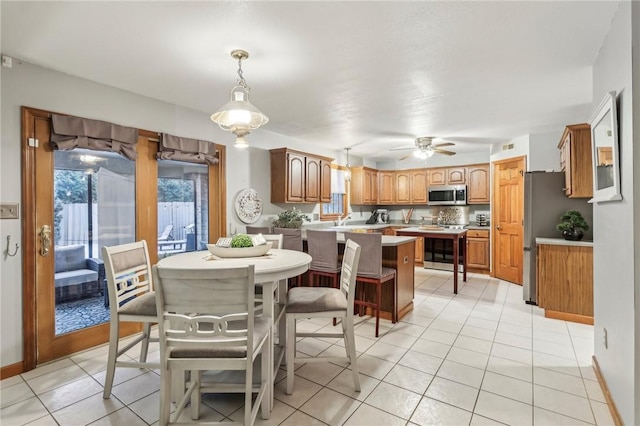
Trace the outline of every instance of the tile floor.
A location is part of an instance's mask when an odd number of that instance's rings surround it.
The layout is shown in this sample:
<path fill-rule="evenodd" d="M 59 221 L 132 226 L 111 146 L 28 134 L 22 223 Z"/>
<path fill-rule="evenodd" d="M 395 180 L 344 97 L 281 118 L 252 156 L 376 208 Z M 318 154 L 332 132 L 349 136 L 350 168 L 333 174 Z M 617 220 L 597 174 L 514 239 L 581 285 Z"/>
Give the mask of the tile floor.
<path fill-rule="evenodd" d="M 473 273 L 456 296 L 452 295 L 451 274 L 416 268 L 415 309 L 396 324 L 382 320 L 380 338 L 374 338 L 373 320 L 368 317 L 358 318 L 355 332 L 362 386 L 362 392 L 354 392 L 350 371 L 346 365 L 311 363 L 297 365 L 294 394 L 285 395 L 285 374 L 282 368 L 277 377 L 274 409 L 268 422 L 258 418 L 256 424 L 275 425 L 492 425 L 570 425 L 587 424 L 612 425 L 613 421 L 591 366 L 593 347 L 593 327 L 544 318 L 542 310 L 522 303 L 522 287 Z M 159 377 L 156 370 L 118 369 L 111 399 L 102 400 L 107 352 L 106 346 L 100 346 L 0 382 L 0 425 L 154 425 L 158 420 Z M 242 396 L 205 395 L 201 419 L 212 421 L 242 419 Z M 343 353 L 342 341 L 306 338 L 299 343 L 298 350 L 307 355 Z M 299 328 L 313 330 L 331 326 L 325 321 L 305 321 Z M 149 357 L 158 359 L 156 347 Z"/>

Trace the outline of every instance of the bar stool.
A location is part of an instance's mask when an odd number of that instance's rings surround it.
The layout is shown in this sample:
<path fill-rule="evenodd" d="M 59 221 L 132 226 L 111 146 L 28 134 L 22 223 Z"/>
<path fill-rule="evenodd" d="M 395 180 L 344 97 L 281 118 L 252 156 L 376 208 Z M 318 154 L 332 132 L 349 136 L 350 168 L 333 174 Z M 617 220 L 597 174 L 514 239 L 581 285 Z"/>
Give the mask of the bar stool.
<path fill-rule="evenodd" d="M 337 231 L 307 230 L 307 238 L 308 254 L 311 255 L 312 259 L 309 269 L 309 286 L 315 286 L 315 277 L 329 277 L 331 281 L 330 287 L 335 288 L 339 288 L 339 278 L 341 266 L 338 260 Z"/>
<path fill-rule="evenodd" d="M 281 228 L 275 227 L 273 231 L 274 234 L 283 234 L 283 241 L 282 248 L 285 249 L 299 251 L 303 251 L 302 233 L 301 229 L 297 228 Z M 302 283 L 302 275 L 297 276 L 297 277 L 290 279 L 289 286 L 292 287 L 292 281 L 295 280 L 295 286 L 300 286 Z"/>
<path fill-rule="evenodd" d="M 382 300 L 382 285 L 389 281 L 393 282 L 392 296 L 391 300 L 392 306 L 392 322 L 396 323 L 396 299 L 397 295 L 396 276 L 396 271 L 395 269 L 382 266 L 382 234 L 378 233 L 359 233 L 345 232 L 345 238 L 352 240 L 362 247 L 361 260 L 358 267 L 356 282 L 375 285 L 375 301 L 366 301 L 366 290 L 362 287 L 360 293 L 361 297 L 356 299 L 355 303 L 363 307 L 368 307 L 375 311 L 376 322 L 375 333 L 376 338 L 379 334 L 379 322 L 380 308 Z"/>
<path fill-rule="evenodd" d="M 256 226 L 246 226 L 246 233 L 249 234 L 271 234 L 271 228 L 268 226 L 264 227 Z"/>

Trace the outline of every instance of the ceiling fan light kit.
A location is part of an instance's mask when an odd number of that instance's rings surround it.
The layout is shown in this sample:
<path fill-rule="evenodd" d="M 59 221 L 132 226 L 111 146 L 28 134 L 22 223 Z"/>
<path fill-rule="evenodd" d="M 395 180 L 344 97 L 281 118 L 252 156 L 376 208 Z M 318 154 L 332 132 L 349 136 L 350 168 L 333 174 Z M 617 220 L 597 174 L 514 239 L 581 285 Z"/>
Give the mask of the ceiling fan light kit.
<path fill-rule="evenodd" d="M 433 137 L 419 137 L 415 139 L 415 147 L 409 148 L 398 148 L 390 149 L 393 151 L 409 149 L 414 150 L 413 155 L 415 157 L 422 160 L 426 160 L 431 157 L 436 153 L 447 155 L 455 155 L 455 152 L 442 149 L 439 147 L 448 146 L 452 146 L 456 144 L 448 142 L 437 144 L 433 144 Z M 400 158 L 400 161 L 410 157 L 410 155 Z"/>
<path fill-rule="evenodd" d="M 211 115 L 211 120 L 219 125 L 222 130 L 231 132 L 236 135 L 235 147 L 244 148 L 248 146 L 245 136 L 267 123 L 270 119 L 249 101 L 249 95 L 250 89 L 243 76 L 242 65 L 242 60 L 249 58 L 248 52 L 241 50 L 232 50 L 231 57 L 238 60 L 238 74 L 239 78 L 237 84 L 232 88 L 230 102 L 224 105 L 217 111 Z"/>

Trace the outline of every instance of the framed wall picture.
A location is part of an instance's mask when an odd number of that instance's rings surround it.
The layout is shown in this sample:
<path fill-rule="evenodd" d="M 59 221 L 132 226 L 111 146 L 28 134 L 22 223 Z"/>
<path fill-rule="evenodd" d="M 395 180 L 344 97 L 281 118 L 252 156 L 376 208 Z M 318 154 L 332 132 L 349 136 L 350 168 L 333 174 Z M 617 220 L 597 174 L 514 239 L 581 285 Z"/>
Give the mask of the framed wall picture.
<path fill-rule="evenodd" d="M 621 200 L 619 151 L 618 138 L 618 126 L 616 102 L 616 92 L 612 91 L 606 94 L 589 121 L 591 128 L 593 175 L 593 198 L 589 202 L 603 202 Z"/>

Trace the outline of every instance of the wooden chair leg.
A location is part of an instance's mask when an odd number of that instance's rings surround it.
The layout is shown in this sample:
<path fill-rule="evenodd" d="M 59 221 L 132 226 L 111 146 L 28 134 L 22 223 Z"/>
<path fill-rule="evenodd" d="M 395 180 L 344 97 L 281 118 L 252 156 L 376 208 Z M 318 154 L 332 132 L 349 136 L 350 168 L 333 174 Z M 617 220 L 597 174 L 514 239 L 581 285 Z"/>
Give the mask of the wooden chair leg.
<path fill-rule="evenodd" d="M 375 307 L 376 313 L 375 312 L 376 318 L 376 324 L 375 337 L 377 338 L 379 335 L 379 319 L 380 315 L 381 293 L 381 289 L 382 285 L 381 283 L 377 283 L 376 288 L 377 286 L 377 298 Z"/>

